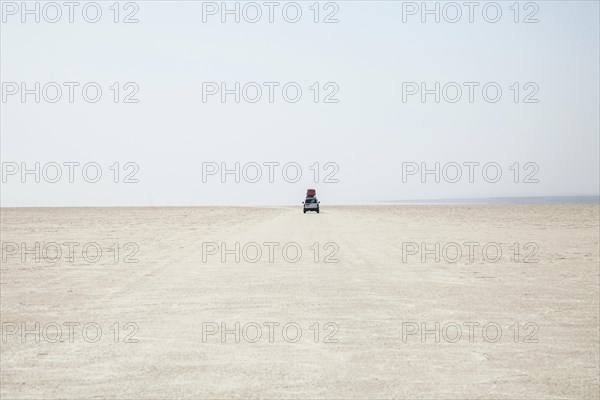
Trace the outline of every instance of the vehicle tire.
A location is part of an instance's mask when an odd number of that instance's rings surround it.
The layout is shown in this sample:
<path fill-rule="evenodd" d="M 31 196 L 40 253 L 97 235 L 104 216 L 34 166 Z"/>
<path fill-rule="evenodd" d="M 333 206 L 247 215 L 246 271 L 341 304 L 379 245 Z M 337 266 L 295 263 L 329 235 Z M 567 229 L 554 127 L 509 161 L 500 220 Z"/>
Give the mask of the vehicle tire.
<path fill-rule="evenodd" d="M 303 210 L 303 213 L 306 213 L 306 210 Z"/>
<path fill-rule="evenodd" d="M 315 211 L 318 213 L 321 211 L 318 209 Z"/>

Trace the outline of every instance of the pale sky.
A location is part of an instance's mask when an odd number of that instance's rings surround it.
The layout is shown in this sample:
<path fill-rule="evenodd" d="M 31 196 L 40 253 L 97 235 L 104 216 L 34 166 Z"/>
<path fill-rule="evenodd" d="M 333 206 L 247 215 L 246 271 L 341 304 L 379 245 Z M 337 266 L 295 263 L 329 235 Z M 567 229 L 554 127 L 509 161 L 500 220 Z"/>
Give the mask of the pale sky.
<path fill-rule="evenodd" d="M 281 11 L 288 2 L 278 2 L 270 24 L 266 3 L 257 1 L 263 15 L 258 22 L 234 21 L 234 14 L 221 23 L 220 2 L 178 1 L 121 2 L 117 24 L 111 2 L 98 2 L 103 13 L 97 24 L 84 21 L 81 2 L 69 24 L 67 7 L 61 6 L 62 19 L 50 24 L 56 12 L 40 1 L 40 23 L 34 21 L 35 15 L 22 15 L 20 2 L 2 2 L 0 70 L 2 85 L 0 156 L 4 167 L 0 203 L 5 207 L 32 206 L 100 206 L 300 204 L 308 187 L 315 188 L 322 204 L 364 204 L 390 200 L 590 194 L 599 193 L 599 86 L 599 2 L 551 1 L 521 2 L 517 23 L 513 2 L 497 2 L 503 14 L 497 23 L 487 22 L 482 16 L 483 1 L 476 7 L 470 24 L 467 7 L 461 6 L 462 18 L 456 23 L 445 22 L 441 3 L 439 24 L 428 14 L 422 23 L 419 2 L 365 1 L 320 2 L 317 24 L 313 2 L 296 2 L 303 13 L 297 23 L 286 22 Z M 432 93 L 422 103 L 420 92 L 403 100 L 403 88 L 434 89 L 437 81 L 451 99 L 459 85 L 463 97 L 454 104 L 442 97 L 437 104 Z M 88 183 L 82 178 L 81 165 L 97 162 L 103 174 L 98 183 Z M 84 100 L 81 87 L 94 81 L 103 91 L 96 104 Z M 482 177 L 482 165 L 500 166 L 503 176 L 494 184 Z M 485 101 L 481 88 L 489 82 L 503 91 L 496 103 Z M 236 184 L 234 175 L 207 174 L 225 163 L 229 170 L 240 164 L 240 182 Z M 240 82 L 240 103 L 230 94 L 221 102 L 220 83 L 233 90 Z M 429 173 L 421 183 L 421 163 L 431 170 L 440 162 L 440 183 Z M 40 162 L 40 184 L 31 173 L 22 183 L 21 167 L 33 168 Z M 299 85 L 303 94 L 297 102 L 286 101 L 281 90 L 288 82 L 290 99 Z M 40 103 L 32 93 L 21 99 L 22 82 L 32 91 L 40 81 Z M 294 168 L 300 166 L 303 175 L 297 182 L 287 182 L 281 171 L 289 163 L 287 179 L 294 181 Z M 256 9 L 239 2 L 240 12 L 253 19 Z M 53 82 L 62 88 L 62 97 L 55 103 L 48 102 L 55 94 Z M 71 104 L 65 82 L 77 82 Z M 124 96 L 138 89 L 135 103 L 123 103 Z M 74 183 L 69 182 L 66 163 L 74 163 Z M 457 164 L 462 167 L 462 179 L 452 184 Z M 60 164 L 63 178 L 51 184 L 56 168 Z M 403 177 L 404 169 L 419 166 L 419 172 Z M 139 23 L 122 23 L 123 18 L 132 13 Z M 139 183 L 122 183 L 130 171 Z M 297 5 L 287 5 L 289 19 L 294 18 Z M 261 166 L 262 178 L 253 184 L 257 164 Z M 475 82 L 472 104 L 466 82 Z M 474 165 L 473 182 L 469 182 L 467 165 Z M 257 85 L 263 96 L 252 104 Z M 115 161 L 119 163 L 118 183 L 114 182 Z M 267 82 L 274 82 L 272 104 Z M 447 18 L 454 18 L 455 10 L 445 9 Z M 268 180 L 269 165 L 274 173 L 272 183 Z M 119 82 L 119 103 L 113 100 Z M 324 103 L 327 94 L 338 102 Z M 323 23 L 328 15 L 338 23 Z M 523 23 L 527 16 L 540 22 Z M 319 103 L 313 101 L 318 85 Z M 220 92 L 210 96 L 209 88 Z M 491 19 L 496 9 L 488 10 Z"/>

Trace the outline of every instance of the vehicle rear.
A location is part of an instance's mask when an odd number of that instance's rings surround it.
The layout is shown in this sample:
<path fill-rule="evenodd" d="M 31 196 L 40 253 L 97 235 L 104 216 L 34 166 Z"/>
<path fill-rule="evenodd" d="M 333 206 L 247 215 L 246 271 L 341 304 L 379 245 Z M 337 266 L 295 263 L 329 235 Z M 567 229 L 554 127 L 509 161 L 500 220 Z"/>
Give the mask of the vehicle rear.
<path fill-rule="evenodd" d="M 304 202 L 304 214 L 308 211 L 313 211 L 319 213 L 319 203 L 316 197 L 307 197 L 305 201 Z"/>

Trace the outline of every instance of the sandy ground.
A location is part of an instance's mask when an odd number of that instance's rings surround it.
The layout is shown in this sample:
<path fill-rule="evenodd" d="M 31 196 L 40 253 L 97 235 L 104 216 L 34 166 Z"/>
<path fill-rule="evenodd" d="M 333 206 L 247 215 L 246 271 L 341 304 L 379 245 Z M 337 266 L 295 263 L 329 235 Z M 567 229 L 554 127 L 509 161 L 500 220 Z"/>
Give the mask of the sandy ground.
<path fill-rule="evenodd" d="M 599 398 L 599 206 L 507 206 L 411 206 L 323 207 L 321 214 L 302 214 L 301 208 L 161 208 L 1 209 L 2 257 L 0 285 L 2 331 L 0 398 L 117 398 L 136 399 L 179 398 L 457 398 L 537 398 Z M 467 253 L 452 264 L 456 247 L 443 246 L 454 241 L 466 252 L 465 242 L 479 242 L 470 261 Z M 61 244 L 62 256 L 55 262 L 51 243 L 79 242 L 70 261 L 67 246 Z M 430 253 L 423 263 L 418 248 L 423 241 L 430 250 L 440 243 L 440 262 Z M 102 249 L 102 259 L 93 263 L 94 249 L 89 246 L 83 258 L 82 246 L 94 242 Z M 40 242 L 40 262 L 21 250 L 34 248 Z M 136 263 L 122 260 L 137 248 Z M 222 242 L 232 252 L 221 262 Z M 275 242 L 272 261 L 265 242 Z M 235 242 L 240 244 L 240 262 L 235 261 Z M 503 251 L 498 262 L 492 262 L 498 247 Z M 482 256 L 483 244 L 498 243 L 487 247 L 488 258 Z M 258 258 L 254 242 L 264 251 Z M 295 263 L 297 247 L 303 254 Z M 115 247 L 121 249 L 115 264 Z M 228 333 L 222 338 L 222 322 Z M 257 326 L 263 335 L 256 340 Z M 96 339 L 96 326 L 103 334 Z M 236 343 L 236 321 L 240 326 Z"/>

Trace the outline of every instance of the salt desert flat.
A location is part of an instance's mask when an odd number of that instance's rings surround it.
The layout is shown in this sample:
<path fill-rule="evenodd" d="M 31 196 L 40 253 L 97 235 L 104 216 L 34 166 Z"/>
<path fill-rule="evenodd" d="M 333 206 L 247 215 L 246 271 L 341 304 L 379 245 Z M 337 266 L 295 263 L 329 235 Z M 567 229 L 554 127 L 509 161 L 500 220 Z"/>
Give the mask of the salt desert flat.
<path fill-rule="evenodd" d="M 341 398 L 511 398 L 599 398 L 599 205 L 593 205 L 427 206 L 322 206 L 322 213 L 302 213 L 301 207 L 93 208 L 5 208 L 1 209 L 2 261 L 0 278 L 2 327 L 0 396 L 4 399 L 49 398 L 108 398 L 131 399 L 190 398 L 281 398 L 292 399 Z"/>

